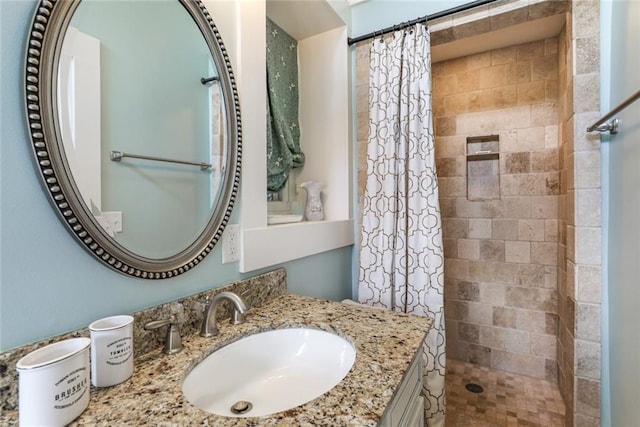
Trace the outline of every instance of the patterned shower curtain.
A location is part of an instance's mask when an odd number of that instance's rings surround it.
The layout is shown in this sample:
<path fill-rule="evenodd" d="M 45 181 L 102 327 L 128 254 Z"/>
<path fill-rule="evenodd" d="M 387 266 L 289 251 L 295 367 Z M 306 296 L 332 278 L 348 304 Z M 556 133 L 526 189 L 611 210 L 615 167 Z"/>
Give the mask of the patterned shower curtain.
<path fill-rule="evenodd" d="M 428 426 L 443 426 L 445 406 L 444 382 L 445 368 L 445 345 L 443 295 L 444 263 L 432 124 L 430 37 L 426 26 L 419 24 L 409 29 L 395 32 L 393 36 L 371 42 L 370 54 L 369 129 L 367 160 L 367 180 L 364 198 L 359 276 L 359 302 L 372 306 L 385 307 L 395 311 L 431 317 L 434 321 L 432 329 L 428 332 L 423 349 L 426 365 L 423 388 L 425 398 L 425 416 Z"/>

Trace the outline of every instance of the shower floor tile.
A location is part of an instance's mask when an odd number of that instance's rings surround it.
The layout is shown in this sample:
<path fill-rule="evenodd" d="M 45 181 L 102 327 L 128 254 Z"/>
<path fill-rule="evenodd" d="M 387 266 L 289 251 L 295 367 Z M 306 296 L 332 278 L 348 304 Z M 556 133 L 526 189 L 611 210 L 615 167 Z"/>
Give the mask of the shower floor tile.
<path fill-rule="evenodd" d="M 494 370 L 474 364 L 448 359 L 446 377 L 446 427 L 533 426 L 564 427 L 565 409 L 562 398 L 556 385 L 543 380 L 506 372 Z M 464 388 L 469 382 L 483 386 L 484 392 L 474 393 Z"/>

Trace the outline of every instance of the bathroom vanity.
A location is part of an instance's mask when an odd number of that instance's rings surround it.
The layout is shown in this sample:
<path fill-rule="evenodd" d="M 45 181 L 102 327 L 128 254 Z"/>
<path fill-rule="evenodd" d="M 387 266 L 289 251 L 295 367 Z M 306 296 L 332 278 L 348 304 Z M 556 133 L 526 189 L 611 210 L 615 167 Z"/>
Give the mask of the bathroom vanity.
<path fill-rule="evenodd" d="M 423 400 L 420 394 L 422 383 L 422 342 L 431 324 L 430 319 L 351 304 L 345 304 L 283 293 L 261 307 L 250 308 L 244 324 L 232 325 L 225 320 L 219 322 L 219 334 L 211 338 L 202 338 L 196 332 L 183 337 L 183 351 L 173 355 L 164 355 L 159 349 L 148 352 L 136 358 L 134 375 L 129 381 L 116 386 L 100 389 L 92 388 L 89 408 L 70 425 L 155 425 L 159 424 L 235 426 L 258 425 L 297 425 L 422 426 Z M 190 404 L 182 394 L 182 382 L 192 368 L 216 350 L 245 336 L 274 329 L 299 327 L 323 330 L 343 337 L 353 345 L 356 351 L 355 362 L 346 377 L 332 389 L 319 397 L 295 408 L 263 417 L 231 418 L 207 413 Z M 17 424 L 17 411 L 0 415 L 0 425 Z"/>
<path fill-rule="evenodd" d="M 229 325 L 225 320 L 219 324 L 220 334 L 212 338 L 203 338 L 197 335 L 186 336 L 183 341 L 184 351 L 170 357 L 159 352 L 152 352 L 136 361 L 136 372 L 130 382 L 113 388 L 95 391 L 88 410 L 77 420 L 78 424 L 113 422 L 138 425 L 150 422 L 169 421 L 176 423 L 207 423 L 218 426 L 291 424 L 298 425 L 396 425 L 409 406 L 420 399 L 415 393 L 421 369 L 421 343 L 431 323 L 429 319 L 393 313 L 388 311 L 338 303 L 291 295 L 282 295 L 266 306 L 250 311 L 245 324 Z M 301 326 L 317 328 L 342 336 L 352 343 L 356 349 L 356 361 L 344 380 L 324 395 L 301 406 L 274 415 L 257 418 L 228 418 L 206 413 L 188 404 L 181 391 L 181 384 L 187 372 L 216 349 L 246 335 L 266 330 Z"/>

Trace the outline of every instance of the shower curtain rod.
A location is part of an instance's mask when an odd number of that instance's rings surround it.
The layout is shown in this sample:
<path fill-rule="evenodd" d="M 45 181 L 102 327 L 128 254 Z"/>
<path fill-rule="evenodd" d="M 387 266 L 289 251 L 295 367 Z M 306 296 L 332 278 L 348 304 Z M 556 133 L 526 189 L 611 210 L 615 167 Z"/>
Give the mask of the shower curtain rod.
<path fill-rule="evenodd" d="M 419 18 L 389 27 L 360 36 L 353 38 L 348 38 L 348 45 L 350 46 L 356 43 L 389 33 L 398 30 L 404 29 L 419 23 L 425 22 L 464 11 L 496 1 L 497 0 L 475 0 L 475 1 L 457 6 L 449 9 Z"/>

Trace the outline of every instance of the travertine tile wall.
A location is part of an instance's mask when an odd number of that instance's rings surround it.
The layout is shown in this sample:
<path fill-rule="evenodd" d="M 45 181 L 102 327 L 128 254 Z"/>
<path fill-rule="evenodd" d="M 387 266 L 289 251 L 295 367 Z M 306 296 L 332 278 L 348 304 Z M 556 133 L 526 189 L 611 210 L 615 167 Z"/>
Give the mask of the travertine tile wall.
<path fill-rule="evenodd" d="M 575 301 L 568 296 L 567 289 L 567 226 L 568 222 L 567 201 L 567 192 L 570 172 L 568 168 L 568 153 L 570 149 L 573 130 L 572 126 L 573 106 L 573 74 L 571 70 L 573 66 L 573 58 L 571 54 L 571 25 L 565 25 L 559 36 L 559 91 L 561 103 L 560 116 L 560 157 L 561 191 L 559 199 L 559 212 L 560 220 L 558 250 L 558 293 L 559 303 L 558 312 L 559 316 L 558 335 L 557 339 L 559 376 L 558 383 L 565 402 L 567 419 L 572 418 L 574 409 L 573 398 L 573 343 L 573 332 L 575 321 Z M 567 22 L 571 19 L 569 15 Z"/>
<path fill-rule="evenodd" d="M 566 425 L 571 426 L 599 426 L 600 372 L 601 249 L 600 140 L 598 134 L 586 134 L 585 128 L 600 116 L 599 75 L 599 4 L 597 0 L 552 1 L 499 0 L 476 13 L 464 12 L 464 24 L 457 24 L 458 14 L 431 22 L 432 46 L 468 36 L 462 29 L 472 24 L 479 33 L 559 13 L 565 14 L 566 26 L 558 36 L 556 95 L 553 99 L 553 79 L 545 79 L 545 98 L 542 102 L 541 83 L 526 79 L 528 71 L 521 64 L 522 80 L 487 88 L 493 78 L 501 79 L 501 71 L 486 70 L 473 77 L 460 69 L 462 86 L 481 78 L 481 87 L 470 91 L 469 97 L 459 96 L 433 104 L 440 119 L 436 126 L 450 135 L 438 138 L 437 148 L 439 159 L 441 191 L 461 195 L 464 187 L 458 174 L 463 138 L 467 132 L 489 133 L 492 126 L 504 126 L 501 134 L 502 155 L 500 165 L 504 192 L 502 201 L 471 204 L 459 196 L 448 196 L 461 202 L 442 202 L 443 215 L 449 223 L 445 232 L 448 259 L 446 271 L 472 280 L 455 277 L 446 284 L 447 300 L 456 301 L 456 316 L 477 320 L 476 325 L 468 321 L 449 321 L 448 355 L 461 354 L 452 342 L 460 335 L 468 341 L 456 340 L 479 360 L 505 370 L 517 364 L 540 374 L 540 359 L 544 359 L 544 378 L 553 379 L 556 365 L 559 386 L 567 407 Z M 358 199 L 361 204 L 366 178 L 368 43 L 364 42 L 356 47 L 358 146 Z M 467 66 L 485 68 L 487 57 L 483 54 L 467 58 Z M 553 163 L 553 148 L 558 150 L 556 171 L 540 171 L 537 165 Z M 543 241 L 539 225 L 529 229 L 527 220 L 545 222 Z M 556 310 L 552 308 L 554 279 L 557 283 Z M 544 123 L 544 135 L 538 130 L 530 134 L 526 129 L 540 127 Z M 533 298 L 531 307 L 518 307 L 528 298 Z M 505 284 L 491 283 L 487 278 L 500 278 Z M 504 302 L 489 313 L 486 306 Z M 537 179 L 537 174 L 548 174 L 549 181 Z M 557 187 L 551 195 L 536 194 Z M 537 73 L 544 61 L 538 57 Z M 451 62 L 462 68 L 464 61 Z M 501 355 L 511 358 L 503 364 Z M 527 332 L 529 353 L 525 352 Z M 521 104 L 529 96 L 531 104 Z M 557 258 L 555 269 L 551 257 Z M 556 345 L 556 356 L 550 351 Z M 536 286 L 523 286 L 523 281 Z"/>
<path fill-rule="evenodd" d="M 357 151 L 357 176 L 358 198 L 358 218 L 362 220 L 362 206 L 367 177 L 367 150 L 369 123 L 368 103 L 370 46 L 369 42 L 362 42 L 356 45 L 356 95 L 357 129 L 357 139 L 356 143 Z M 358 233 L 359 239 L 361 238 L 360 233 Z"/>
<path fill-rule="evenodd" d="M 601 343 L 600 332 L 601 314 L 601 227 L 600 140 L 598 133 L 588 134 L 585 128 L 600 117 L 599 56 L 599 2 L 595 0 L 572 1 L 571 13 L 567 15 L 567 24 L 560 36 L 560 40 L 561 150 L 561 225 L 560 230 L 558 283 L 559 297 L 558 311 L 559 315 L 558 336 L 559 385 L 567 407 L 567 426 L 600 426 L 600 381 Z"/>
<path fill-rule="evenodd" d="M 433 106 L 435 123 L 437 170 L 439 181 L 445 251 L 445 311 L 449 357 L 503 370 L 556 381 L 558 195 L 560 191 L 558 141 L 558 38 L 556 37 L 433 64 Z M 470 201 L 467 196 L 467 178 L 466 137 L 496 134 L 500 136 L 500 200 Z"/>

